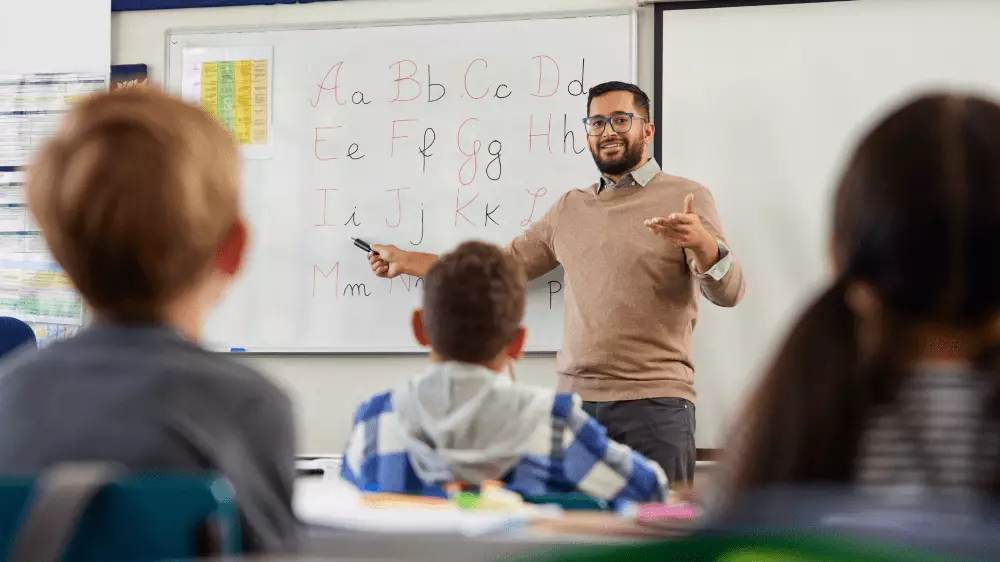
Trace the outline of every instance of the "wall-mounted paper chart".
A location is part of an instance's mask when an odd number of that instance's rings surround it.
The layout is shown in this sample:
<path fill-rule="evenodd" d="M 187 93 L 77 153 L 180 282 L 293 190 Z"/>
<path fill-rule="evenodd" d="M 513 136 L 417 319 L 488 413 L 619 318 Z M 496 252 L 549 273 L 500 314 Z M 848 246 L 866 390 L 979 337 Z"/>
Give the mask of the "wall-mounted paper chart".
<path fill-rule="evenodd" d="M 233 135 L 236 145 L 267 145 L 267 60 L 246 61 L 203 63 L 201 71 L 201 105 L 204 110 L 218 119 Z"/>
<path fill-rule="evenodd" d="M 0 75 L 0 315 L 15 317 L 31 323 L 41 339 L 47 341 L 71 335 L 83 322 L 83 301 L 68 278 L 54 261 L 25 204 L 25 170 L 33 154 L 56 130 L 63 116 L 75 102 L 90 94 L 107 89 L 106 75 L 62 73 L 45 74 Z"/>
<path fill-rule="evenodd" d="M 12 169 L 9 171 L 0 171 L 0 205 L 24 203 L 24 194 L 23 190 L 24 184 L 24 176 L 23 171 Z"/>
<path fill-rule="evenodd" d="M 83 303 L 69 278 L 55 263 L 38 261 L 12 261 L 0 260 L 0 316 L 12 316 L 28 322 L 34 322 L 60 324 L 81 324 L 83 311 Z"/>
<path fill-rule="evenodd" d="M 74 336 L 82 328 L 79 326 L 63 324 L 43 323 L 31 323 L 31 327 L 33 328 L 39 347 L 44 347 L 54 342 Z"/>
<path fill-rule="evenodd" d="M 34 150 L 55 131 L 63 114 L 67 111 L 73 102 L 88 94 L 106 89 L 107 79 L 103 76 L 80 74 L 32 74 L 28 75 L 0 75 L 0 172 L 9 173 L 26 164 Z M 0 183 L 6 185 L 17 178 L 7 179 L 6 173 Z"/>
<path fill-rule="evenodd" d="M 198 104 L 208 113 L 220 121 L 226 129 L 232 133 L 234 141 L 242 148 L 245 156 L 249 158 L 270 158 L 270 104 L 272 47 L 197 48 L 185 50 L 182 95 L 186 100 Z"/>

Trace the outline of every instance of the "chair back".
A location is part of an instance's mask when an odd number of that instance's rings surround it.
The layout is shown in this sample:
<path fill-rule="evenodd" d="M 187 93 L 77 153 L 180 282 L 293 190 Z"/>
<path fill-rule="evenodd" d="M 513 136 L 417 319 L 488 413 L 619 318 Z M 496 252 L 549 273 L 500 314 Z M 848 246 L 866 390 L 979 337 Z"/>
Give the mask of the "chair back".
<path fill-rule="evenodd" d="M 208 556 L 234 556 L 241 552 L 240 521 L 233 490 L 226 480 L 211 474 L 130 474 L 118 478 L 119 471 L 102 464 L 59 465 L 38 477 L 0 477 L 0 545 L 10 561 L 59 562 L 182 560 Z"/>
<path fill-rule="evenodd" d="M 24 346 L 29 346 L 33 348 L 37 348 L 37 340 L 33 329 L 26 323 L 16 318 L 10 317 L 0 317 L 0 358 Z"/>

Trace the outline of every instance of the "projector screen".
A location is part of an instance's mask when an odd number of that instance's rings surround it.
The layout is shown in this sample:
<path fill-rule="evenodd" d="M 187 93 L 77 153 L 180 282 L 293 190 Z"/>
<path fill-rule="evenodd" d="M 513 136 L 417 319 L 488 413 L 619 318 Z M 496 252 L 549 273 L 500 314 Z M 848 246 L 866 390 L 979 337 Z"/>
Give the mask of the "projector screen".
<path fill-rule="evenodd" d="M 713 192 L 731 248 L 744 267 L 747 285 L 745 300 L 735 309 L 721 309 L 703 300 L 694 340 L 699 448 L 719 448 L 730 417 L 740 409 L 749 390 L 804 304 L 829 281 L 828 232 L 832 194 L 844 165 L 856 142 L 888 109 L 919 93 L 944 87 L 995 95 L 1000 89 L 1000 2 L 989 0 L 857 0 L 851 1 L 713 8 L 714 2 L 687 2 L 656 7 L 657 98 L 655 104 L 658 158 L 665 171 L 700 182 Z"/>

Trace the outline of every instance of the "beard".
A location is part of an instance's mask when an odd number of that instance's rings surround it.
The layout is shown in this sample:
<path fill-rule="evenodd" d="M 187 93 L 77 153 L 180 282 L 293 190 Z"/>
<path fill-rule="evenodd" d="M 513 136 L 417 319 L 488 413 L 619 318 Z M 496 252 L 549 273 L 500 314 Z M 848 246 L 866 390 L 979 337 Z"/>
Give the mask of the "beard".
<path fill-rule="evenodd" d="M 615 141 L 606 141 L 599 144 L 596 151 L 592 150 L 592 156 L 597 167 L 602 174 L 612 176 L 617 176 L 622 175 L 639 166 L 641 162 L 643 153 L 643 147 L 640 142 L 636 142 L 631 139 L 622 138 Z M 623 143 L 623 149 L 621 155 L 611 158 L 606 159 L 601 157 L 600 152 L 601 146 L 610 142 L 619 142 Z"/>

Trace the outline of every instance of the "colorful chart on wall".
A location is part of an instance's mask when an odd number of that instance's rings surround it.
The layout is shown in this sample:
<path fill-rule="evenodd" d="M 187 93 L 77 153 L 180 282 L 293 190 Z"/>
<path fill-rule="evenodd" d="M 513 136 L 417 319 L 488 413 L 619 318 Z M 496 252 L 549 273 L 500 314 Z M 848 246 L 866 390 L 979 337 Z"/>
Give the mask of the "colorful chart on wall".
<path fill-rule="evenodd" d="M 92 93 L 106 90 L 108 77 L 102 75 L 61 73 L 53 74 L 0 75 L 0 316 L 16 317 L 30 323 L 43 343 L 71 335 L 84 322 L 84 302 L 66 275 L 54 261 L 26 206 L 24 193 L 26 168 L 32 155 L 55 131 L 62 117 L 75 102 Z"/>
<path fill-rule="evenodd" d="M 208 113 L 220 121 L 233 136 L 235 143 L 240 146 L 245 157 L 253 159 L 271 158 L 270 141 L 270 103 L 272 56 L 273 49 L 269 47 L 241 47 L 237 48 L 193 48 L 185 50 L 183 56 L 183 83 L 182 96 L 187 100 L 197 103 Z"/>

